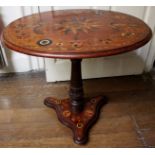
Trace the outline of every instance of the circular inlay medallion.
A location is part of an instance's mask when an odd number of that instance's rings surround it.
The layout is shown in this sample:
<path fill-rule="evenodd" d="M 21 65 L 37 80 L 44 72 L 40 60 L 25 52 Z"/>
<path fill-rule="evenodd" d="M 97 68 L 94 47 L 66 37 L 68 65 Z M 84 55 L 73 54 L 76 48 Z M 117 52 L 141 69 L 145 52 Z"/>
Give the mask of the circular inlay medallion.
<path fill-rule="evenodd" d="M 55 44 L 57 45 L 55 46 L 63 46 L 63 42 L 59 42 Z"/>
<path fill-rule="evenodd" d="M 93 111 L 91 110 L 86 110 L 85 112 L 86 116 L 91 117 L 94 115 Z"/>
<path fill-rule="evenodd" d="M 69 117 L 71 114 L 71 112 L 67 110 L 66 109 L 63 113 L 64 118 L 65 117 Z"/>
<path fill-rule="evenodd" d="M 51 44 L 52 42 L 52 40 L 48 39 L 43 39 L 38 41 L 37 40 L 37 44 L 41 46 L 46 46 Z"/>
<path fill-rule="evenodd" d="M 82 128 L 83 127 L 83 123 L 79 122 L 77 124 L 77 128 Z"/>

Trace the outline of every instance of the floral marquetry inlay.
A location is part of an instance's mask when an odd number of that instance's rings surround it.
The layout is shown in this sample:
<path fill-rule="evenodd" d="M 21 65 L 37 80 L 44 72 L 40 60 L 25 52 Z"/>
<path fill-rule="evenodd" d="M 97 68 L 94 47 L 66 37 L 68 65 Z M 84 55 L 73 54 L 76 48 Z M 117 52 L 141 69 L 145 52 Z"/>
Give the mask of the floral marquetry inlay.
<path fill-rule="evenodd" d="M 64 20 L 59 23 L 54 24 L 55 30 L 61 31 L 65 33 L 66 34 L 67 34 L 71 32 L 76 35 L 79 32 L 83 32 L 87 33 L 91 30 L 96 29 L 94 28 L 99 28 L 103 26 L 103 24 L 102 24 L 98 21 L 94 21 L 90 19 L 84 18 L 86 17 L 82 17 L 76 18 L 78 17 L 73 17 L 72 19 L 68 20 Z"/>
<path fill-rule="evenodd" d="M 142 21 L 132 16 L 116 12 L 109 11 L 93 10 L 67 10 L 65 11 L 58 11 L 35 14 L 21 18 L 13 22 L 5 28 L 2 38 L 5 45 L 10 48 L 17 51 L 24 53 L 33 55 L 49 57 L 58 58 L 82 58 L 93 57 L 106 56 L 120 53 L 135 49 L 139 47 L 148 42 L 151 36 L 151 31 L 147 25 Z"/>

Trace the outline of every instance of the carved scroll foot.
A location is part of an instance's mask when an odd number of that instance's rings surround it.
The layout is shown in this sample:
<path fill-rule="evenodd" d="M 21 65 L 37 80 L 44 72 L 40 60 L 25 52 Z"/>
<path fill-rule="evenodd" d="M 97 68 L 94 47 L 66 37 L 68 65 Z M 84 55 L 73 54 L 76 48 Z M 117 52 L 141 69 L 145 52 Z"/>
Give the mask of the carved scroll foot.
<path fill-rule="evenodd" d="M 91 126 L 97 121 L 100 111 L 101 106 L 105 104 L 107 101 L 106 97 L 102 96 L 98 96 L 89 100 L 88 103 L 86 100 L 85 106 L 82 112 L 78 113 L 76 113 L 72 112 L 71 107 L 70 101 L 69 99 L 65 99 L 61 100 L 55 98 L 49 97 L 45 99 L 44 104 L 49 107 L 55 109 L 56 112 L 58 117 L 59 121 L 68 127 L 72 129 L 74 137 L 73 138 L 76 144 L 83 144 L 87 142 L 88 140 L 88 132 Z"/>

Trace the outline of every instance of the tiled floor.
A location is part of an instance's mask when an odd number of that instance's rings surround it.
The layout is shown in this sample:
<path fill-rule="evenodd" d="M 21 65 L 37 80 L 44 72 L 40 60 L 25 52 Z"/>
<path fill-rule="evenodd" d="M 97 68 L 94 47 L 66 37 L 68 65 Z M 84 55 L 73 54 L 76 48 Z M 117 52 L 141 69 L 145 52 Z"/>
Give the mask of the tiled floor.
<path fill-rule="evenodd" d="M 50 96 L 60 97 L 62 98 L 67 97 L 69 82 L 46 83 L 44 73 L 32 73 L 30 74 L 23 74 L 16 76 L 1 77 L 0 80 L 0 147 L 155 147 L 155 81 L 148 75 L 107 78 L 88 80 L 84 80 L 84 89 L 87 97 L 99 94 L 104 94 L 108 96 L 109 100 L 108 104 L 102 108 L 99 121 L 91 129 L 89 142 L 85 145 L 77 145 L 73 143 L 71 130 L 62 125 L 57 119 L 57 117 L 54 111 L 44 106 L 43 101 L 45 97 Z"/>

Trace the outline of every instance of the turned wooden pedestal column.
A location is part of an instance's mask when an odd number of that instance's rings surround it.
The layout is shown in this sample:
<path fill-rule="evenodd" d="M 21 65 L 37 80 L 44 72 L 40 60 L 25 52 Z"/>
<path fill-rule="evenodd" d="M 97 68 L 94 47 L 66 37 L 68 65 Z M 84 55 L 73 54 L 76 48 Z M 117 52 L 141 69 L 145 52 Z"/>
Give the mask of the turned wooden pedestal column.
<path fill-rule="evenodd" d="M 84 96 L 82 79 L 81 70 L 81 59 L 76 59 L 78 60 L 71 60 L 72 65 L 71 68 L 71 74 L 70 89 L 69 94 L 72 107 L 72 111 L 76 113 L 77 111 L 77 113 L 82 111 L 83 109 L 84 104 L 84 100 L 83 96 Z"/>
<path fill-rule="evenodd" d="M 82 80 L 81 71 L 81 59 L 76 59 L 78 60 L 71 60 L 72 67 L 71 72 L 70 90 L 69 93 L 70 98 L 68 99 L 61 100 L 54 98 L 50 97 L 46 98 L 44 102 L 47 106 L 55 109 L 59 120 L 65 125 L 72 129 L 73 133 L 74 136 L 73 136 L 75 143 L 79 144 L 83 144 L 87 142 L 88 138 L 88 132 L 90 128 L 97 119 L 98 118 L 100 109 L 102 105 L 106 103 L 106 97 L 102 96 L 97 96 L 88 100 L 87 101 L 84 97 Z"/>

